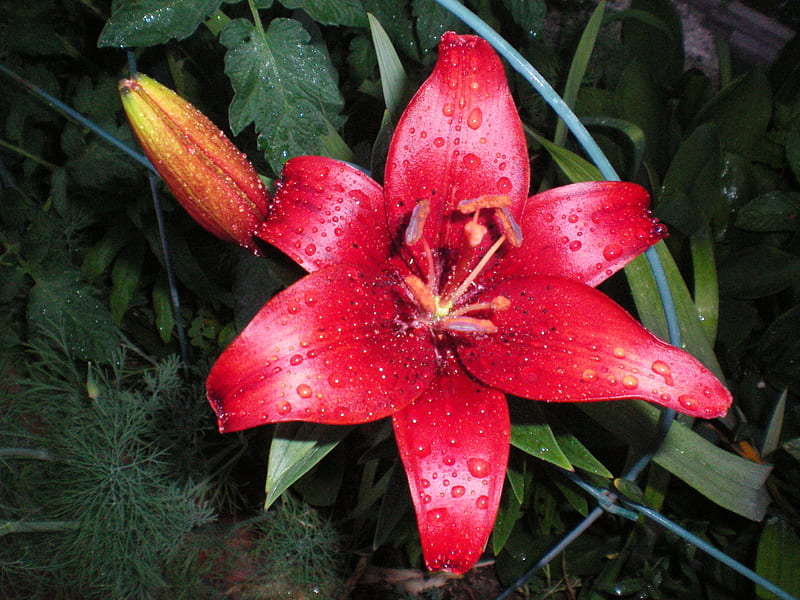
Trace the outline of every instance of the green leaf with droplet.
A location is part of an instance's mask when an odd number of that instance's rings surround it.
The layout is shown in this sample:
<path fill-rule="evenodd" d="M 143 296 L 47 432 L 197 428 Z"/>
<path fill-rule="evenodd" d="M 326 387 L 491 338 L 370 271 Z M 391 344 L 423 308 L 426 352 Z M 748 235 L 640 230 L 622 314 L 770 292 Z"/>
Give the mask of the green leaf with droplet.
<path fill-rule="evenodd" d="M 462 31 L 463 27 L 462 22 L 448 10 L 434 0 L 412 0 L 412 11 L 415 19 L 417 35 L 420 41 L 420 48 L 426 52 L 437 46 L 443 33 L 447 31 Z"/>
<path fill-rule="evenodd" d="M 297 21 L 289 19 L 276 19 L 271 22 L 268 31 L 264 32 L 245 19 L 235 19 L 226 26 L 219 39 L 228 49 L 225 59 L 225 73 L 229 77 L 235 93 L 229 109 L 230 126 L 235 136 L 252 123 L 258 134 L 258 143 L 274 172 L 279 174 L 285 161 L 294 156 L 323 154 L 325 150 L 324 138 L 329 135 L 331 126 L 337 124 L 342 120 L 337 116 L 343 105 L 336 81 L 336 72 L 324 48 L 312 43 L 310 36 Z"/>
<path fill-rule="evenodd" d="M 269 454 L 268 467 L 265 489 L 266 493 L 265 510 L 273 503 L 293 484 L 305 474 L 332 450 L 349 432 L 353 428 L 345 426 L 333 426 L 310 423 L 279 423 L 275 428 Z"/>
<path fill-rule="evenodd" d="M 118 0 L 111 16 L 101 33 L 98 42 L 99 47 L 120 47 L 149 46 L 165 43 L 172 39 L 181 40 L 191 35 L 203 21 L 219 8 L 224 0 Z"/>

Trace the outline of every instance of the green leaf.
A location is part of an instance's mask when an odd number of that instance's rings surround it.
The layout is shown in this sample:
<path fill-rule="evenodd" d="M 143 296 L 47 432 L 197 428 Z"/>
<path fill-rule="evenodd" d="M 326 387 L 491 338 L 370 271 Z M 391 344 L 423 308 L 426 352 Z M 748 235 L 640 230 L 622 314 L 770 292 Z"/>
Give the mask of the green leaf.
<path fill-rule="evenodd" d="M 396 0 L 361 0 L 367 11 L 375 16 L 392 39 L 396 49 L 414 59 L 419 59 L 419 48 L 410 14 L 405 5 L 399 7 Z"/>
<path fill-rule="evenodd" d="M 534 403 L 530 403 L 525 409 L 523 423 L 516 419 L 512 426 L 510 441 L 511 445 L 531 455 L 567 470 L 573 470 L 572 465 L 561 449 L 542 409 Z"/>
<path fill-rule="evenodd" d="M 692 258 L 692 267 L 694 287 L 694 304 L 702 327 L 711 345 L 715 343 L 719 318 L 719 288 L 713 242 L 707 229 L 691 237 L 690 243 Z"/>
<path fill-rule="evenodd" d="M 265 510 L 273 503 L 293 484 L 311 469 L 339 443 L 353 428 L 345 426 L 332 426 L 309 423 L 279 423 L 275 429 L 270 449 L 265 489 L 266 493 Z"/>
<path fill-rule="evenodd" d="M 689 236 L 696 233 L 709 224 L 712 218 L 724 225 L 726 207 L 719 182 L 722 162 L 722 151 L 716 129 L 713 125 L 706 124 L 699 127 L 680 145 L 667 171 L 655 207 L 655 212 L 659 218 L 676 227 Z"/>
<path fill-rule="evenodd" d="M 718 377 L 723 378 L 722 370 L 700 320 L 690 293 L 671 254 L 662 241 L 654 246 L 664 269 L 669 287 L 672 293 L 682 339 L 682 347 L 696 357 Z M 663 306 L 647 259 L 643 253 L 625 267 L 625 274 L 628 279 L 639 317 L 642 322 L 649 330 L 662 339 L 669 340 Z"/>
<path fill-rule="evenodd" d="M 411 509 L 411 505 L 406 474 L 399 460 L 390 467 L 390 474 L 385 493 L 383 496 L 375 527 L 372 545 L 373 550 L 378 548 L 391 541 L 393 531 L 406 513 Z"/>
<path fill-rule="evenodd" d="M 91 280 L 95 279 L 105 272 L 119 252 L 130 242 L 132 234 L 131 227 L 126 223 L 120 223 L 109 228 L 103 238 L 92 247 L 85 254 L 81 269 L 87 278 Z"/>
<path fill-rule="evenodd" d="M 222 32 L 221 41 L 229 49 L 225 58 L 225 72 L 230 79 L 235 93 L 229 109 L 230 125 L 235 136 L 253 122 L 258 135 L 259 145 L 274 172 L 279 173 L 285 161 L 294 156 L 321 154 L 324 148 L 323 138 L 328 135 L 331 123 L 336 121 L 343 102 L 336 84 L 336 73 L 325 50 L 310 43 L 310 36 L 299 23 L 290 19 L 274 19 L 265 33 L 245 19 L 235 19 Z"/>
<path fill-rule="evenodd" d="M 771 295 L 787 288 L 800 277 L 800 257 L 769 246 L 754 246 L 745 248 L 726 257 L 719 269 L 719 278 L 720 292 L 724 295 L 748 299 L 760 298 Z"/>
<path fill-rule="evenodd" d="M 525 31 L 528 35 L 533 36 L 540 34 L 543 28 L 543 21 L 547 11 L 546 3 L 542 0 L 503 0 L 503 4 L 511 15 L 515 23 Z"/>
<path fill-rule="evenodd" d="M 786 145 L 786 157 L 790 167 L 797 181 L 800 182 L 800 131 L 793 131 L 787 134 Z"/>
<path fill-rule="evenodd" d="M 140 282 L 144 258 L 144 245 L 140 243 L 135 243 L 126 252 L 118 254 L 111 272 L 112 286 L 110 301 L 111 314 L 115 324 L 119 325 Z"/>
<path fill-rule="evenodd" d="M 748 155 L 752 154 L 753 147 L 756 141 L 763 136 L 772 116 L 772 102 L 769 83 L 764 74 L 759 71 L 753 71 L 737 78 L 715 95 L 701 110 L 696 117 L 696 123 L 710 122 L 716 124 L 723 147 L 726 150 Z"/>
<path fill-rule="evenodd" d="M 115 9 L 101 32 L 98 42 L 99 47 L 119 47 L 150 46 L 165 43 L 172 39 L 181 40 L 191 35 L 204 20 L 219 8 L 223 0 L 119 0 L 115 5 Z"/>
<path fill-rule="evenodd" d="M 598 181 L 604 179 L 598 169 L 591 163 L 574 153 L 564 148 L 529 130 L 526 132 L 539 142 L 547 151 L 568 179 L 574 183 L 586 181 Z"/>
<path fill-rule="evenodd" d="M 646 145 L 646 141 L 644 133 L 641 128 L 634 123 L 625 120 L 608 117 L 589 117 L 581 119 L 590 130 L 595 129 L 605 130 L 611 134 L 617 134 L 617 137 L 622 136 L 629 147 L 631 153 L 630 160 L 630 164 L 628 168 L 629 179 L 634 180 L 638 174 L 642 164 Z"/>
<path fill-rule="evenodd" d="M 769 498 L 764 484 L 771 471 L 771 466 L 752 462 L 717 447 L 678 422 L 674 422 L 667 436 L 653 460 L 658 464 L 717 504 L 749 519 L 760 520 L 764 517 Z M 636 401 L 581 403 L 577 406 L 616 436 L 640 451 L 646 451 L 654 438 L 660 414 L 659 409 L 644 402 Z"/>
<path fill-rule="evenodd" d="M 598 5 L 593 12 L 582 34 L 571 63 L 564 90 L 563 99 L 568 106 L 574 108 L 577 97 L 593 51 L 602 22 L 605 9 L 605 1 L 603 0 Z M 567 129 L 563 120 L 558 119 L 553 141 L 556 146 L 563 146 L 567 133 Z"/>
<path fill-rule="evenodd" d="M 792 596 L 800 597 L 800 539 L 789 524 L 781 519 L 770 519 L 764 527 L 759 540 L 756 561 L 756 572 Z M 765 600 L 778 599 L 776 595 L 766 590 L 762 586 L 757 586 L 756 591 L 759 598 Z"/>
<path fill-rule="evenodd" d="M 684 56 L 681 18 L 676 9 L 674 3 L 669 0 L 633 0 L 629 10 L 624 13 L 623 32 L 623 41 L 628 50 L 646 65 L 648 70 L 659 83 L 670 86 L 677 82 L 684 70 Z"/>
<path fill-rule="evenodd" d="M 32 273 L 36 283 L 31 290 L 27 310 L 27 320 L 32 326 L 49 330 L 55 327 L 63 331 L 65 342 L 76 357 L 82 360 L 103 363 L 111 362 L 117 349 L 119 340 L 116 328 L 113 325 L 110 312 L 93 297 L 93 289 L 81 281 L 78 274 L 67 269 L 61 268 L 56 271 L 45 271 Z"/>
<path fill-rule="evenodd" d="M 353 27 L 367 27 L 366 12 L 360 0 L 279 0 L 281 4 L 290 9 L 302 9 L 314 20 L 325 25 L 341 25 Z"/>
<path fill-rule="evenodd" d="M 390 39 L 378 20 L 370 13 L 368 15 L 369 25 L 376 54 L 381 78 L 381 85 L 386 106 L 390 114 L 396 118 L 400 113 L 403 107 L 402 103 L 407 77 L 401 61 Z"/>
<path fill-rule="evenodd" d="M 173 308 L 166 272 L 161 270 L 152 289 L 152 300 L 155 319 L 155 324 L 161 340 L 166 344 L 170 341 L 175 324 Z"/>
<path fill-rule="evenodd" d="M 506 492 L 502 496 L 500 504 L 492 533 L 492 550 L 494 554 L 498 554 L 506 545 L 517 521 L 521 518 L 524 513 L 521 502 L 514 494 Z"/>
<path fill-rule="evenodd" d="M 780 388 L 788 386 L 792 389 L 797 389 L 800 384 L 800 362 L 798 358 L 800 354 L 800 338 L 797 334 L 800 329 L 800 304 L 796 304 L 783 313 L 772 322 L 759 340 L 755 350 L 755 354 L 764 368 L 766 379 Z"/>
<path fill-rule="evenodd" d="M 412 0 L 412 9 L 416 22 L 416 29 L 421 49 L 426 52 L 437 46 L 443 33 L 458 30 L 461 25 L 461 21 L 448 10 L 434 0 Z"/>
<path fill-rule="evenodd" d="M 735 222 L 735 226 L 748 231 L 764 232 L 787 231 L 796 232 L 800 227 L 800 193 L 779 191 L 775 190 L 761 195 L 753 199 L 738 210 Z"/>

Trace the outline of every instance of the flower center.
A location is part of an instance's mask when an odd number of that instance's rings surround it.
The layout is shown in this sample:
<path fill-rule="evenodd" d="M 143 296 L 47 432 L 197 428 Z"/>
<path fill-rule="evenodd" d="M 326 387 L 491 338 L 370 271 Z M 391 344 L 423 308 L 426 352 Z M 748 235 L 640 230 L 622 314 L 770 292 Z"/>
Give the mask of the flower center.
<path fill-rule="evenodd" d="M 499 330 L 490 319 L 469 316 L 470 313 L 506 310 L 511 304 L 506 297 L 499 295 L 487 301 L 457 306 L 459 301 L 470 289 L 477 278 L 501 246 L 506 242 L 518 247 L 522 241 L 521 231 L 508 210 L 511 200 L 506 196 L 488 195 L 460 202 L 457 208 L 463 214 L 472 214 L 472 219 L 464 224 L 461 251 L 449 277 L 445 280 L 451 283 L 440 293 L 437 279 L 436 258 L 423 236 L 424 225 L 430 211 L 429 200 L 421 200 L 413 210 L 405 235 L 406 245 L 422 243 L 428 271 L 426 281 L 415 275 L 407 275 L 404 280 L 412 297 L 420 310 L 422 319 L 417 324 L 429 326 L 436 331 L 447 331 L 465 333 L 495 333 Z M 475 263 L 475 250 L 480 246 L 488 232 L 487 227 L 478 221 L 481 209 L 494 209 L 504 232 Z"/>

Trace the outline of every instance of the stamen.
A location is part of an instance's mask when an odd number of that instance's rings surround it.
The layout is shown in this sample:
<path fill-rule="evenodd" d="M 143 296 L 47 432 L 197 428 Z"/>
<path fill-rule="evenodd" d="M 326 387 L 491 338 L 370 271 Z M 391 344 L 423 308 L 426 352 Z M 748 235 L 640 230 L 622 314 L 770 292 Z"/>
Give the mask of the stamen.
<path fill-rule="evenodd" d="M 454 292 L 448 295 L 446 301 L 441 305 L 449 307 L 465 292 L 500 247 L 506 239 L 505 234 L 495 241 L 493 245 L 489 249 L 476 266 Z"/>
<path fill-rule="evenodd" d="M 418 201 L 411 214 L 410 220 L 405 232 L 405 243 L 409 245 L 413 245 L 422 237 L 426 220 L 430 212 L 430 202 L 427 198 Z"/>
<path fill-rule="evenodd" d="M 506 195 L 486 195 L 460 201 L 457 208 L 462 214 L 470 214 L 478 211 L 483 208 L 504 208 L 510 206 L 512 202 L 511 198 Z"/>
<path fill-rule="evenodd" d="M 468 313 L 482 310 L 493 311 L 499 311 L 504 310 L 510 307 L 511 303 L 509 299 L 503 296 L 497 296 L 489 302 L 483 302 L 466 305 L 450 312 L 449 315 L 453 317 L 457 317 Z"/>
<path fill-rule="evenodd" d="M 414 275 L 409 275 L 404 278 L 405 282 L 412 294 L 414 298 L 422 309 L 429 314 L 435 314 L 437 307 L 437 303 L 435 298 L 429 289 L 421 279 Z"/>
<path fill-rule="evenodd" d="M 442 322 L 443 327 L 449 331 L 469 333 L 483 333 L 490 334 L 497 333 L 498 329 L 490 320 L 467 317 L 457 317 L 445 319 Z"/>
<path fill-rule="evenodd" d="M 509 241 L 515 248 L 521 246 L 523 239 L 522 231 L 518 223 L 517 224 L 507 207 L 499 207 L 495 212 L 502 225 L 502 226 Z"/>
<path fill-rule="evenodd" d="M 466 235 L 467 244 L 472 248 L 476 248 L 480 244 L 487 232 L 487 228 L 481 224 L 478 223 L 473 220 L 466 223 L 464 227 L 464 231 Z"/>

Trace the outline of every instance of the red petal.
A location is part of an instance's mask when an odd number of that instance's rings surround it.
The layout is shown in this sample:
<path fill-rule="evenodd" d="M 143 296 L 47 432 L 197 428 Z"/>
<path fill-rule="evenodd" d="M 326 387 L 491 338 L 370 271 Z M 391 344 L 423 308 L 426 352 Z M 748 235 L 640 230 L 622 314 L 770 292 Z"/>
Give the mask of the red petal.
<path fill-rule="evenodd" d="M 234 431 L 267 423 L 296 420 L 336 424 L 359 423 L 384 417 L 402 408 L 419 395 L 434 375 L 434 355 L 430 339 L 411 330 L 400 331 L 397 324 L 398 306 L 394 288 L 384 276 L 347 266 L 335 266 L 318 271 L 306 277 L 268 302 L 245 329 L 222 354 L 213 367 L 207 381 L 208 397 L 217 415 L 220 431 Z"/>
<path fill-rule="evenodd" d="M 521 210 L 527 196 L 529 185 L 528 155 L 520 120 L 508 88 L 503 65 L 488 43 L 477 37 L 445 33 L 439 47 L 439 58 L 431 75 L 414 96 L 400 119 L 389 150 L 385 178 L 385 187 L 390 224 L 394 235 L 401 236 L 414 206 L 421 200 L 430 200 L 431 210 L 426 222 L 425 237 L 431 247 L 458 247 L 461 237 L 461 225 L 453 226 L 453 231 L 448 233 L 451 215 L 459 201 L 487 195 L 508 195 L 514 200 L 512 212 Z"/>
<path fill-rule="evenodd" d="M 379 185 L 362 172 L 341 161 L 315 156 L 303 156 L 287 161 L 267 220 L 257 232 L 257 236 L 274 245 L 309 271 L 340 263 L 358 264 L 383 262 L 388 256 L 390 240 L 383 212 L 383 191 Z"/>
<path fill-rule="evenodd" d="M 500 499 L 508 457 L 510 428 L 508 410 L 504 394 L 475 382 L 458 370 L 453 374 L 441 376 L 421 398 L 393 416 L 395 434 L 407 475 L 416 513 L 426 563 L 429 569 L 462 573 L 470 569 L 479 557 L 493 527 Z"/>
<path fill-rule="evenodd" d="M 651 215 L 648 209 L 650 200 L 647 191 L 639 185 L 622 182 L 586 182 L 555 188 L 533 196 L 527 202 L 520 224 L 524 234 L 524 242 L 520 248 L 509 249 L 508 254 L 497 266 L 496 273 L 514 277 L 522 275 L 553 275 L 573 279 L 594 287 L 621 268 L 637 255 L 666 235 L 666 227 L 658 223 Z"/>
<path fill-rule="evenodd" d="M 554 277 L 528 277 L 499 283 L 491 291 L 491 297 L 500 294 L 511 300 L 510 308 L 493 313 L 492 319 L 499 333 L 464 339 L 457 351 L 468 370 L 484 383 L 526 398 L 549 401 L 585 401 L 627 398 L 641 398 L 697 417 L 710 418 L 724 415 L 731 402 L 731 396 L 716 377 L 691 355 L 660 340 L 648 332 L 624 310 L 597 290 L 570 280 Z"/>

